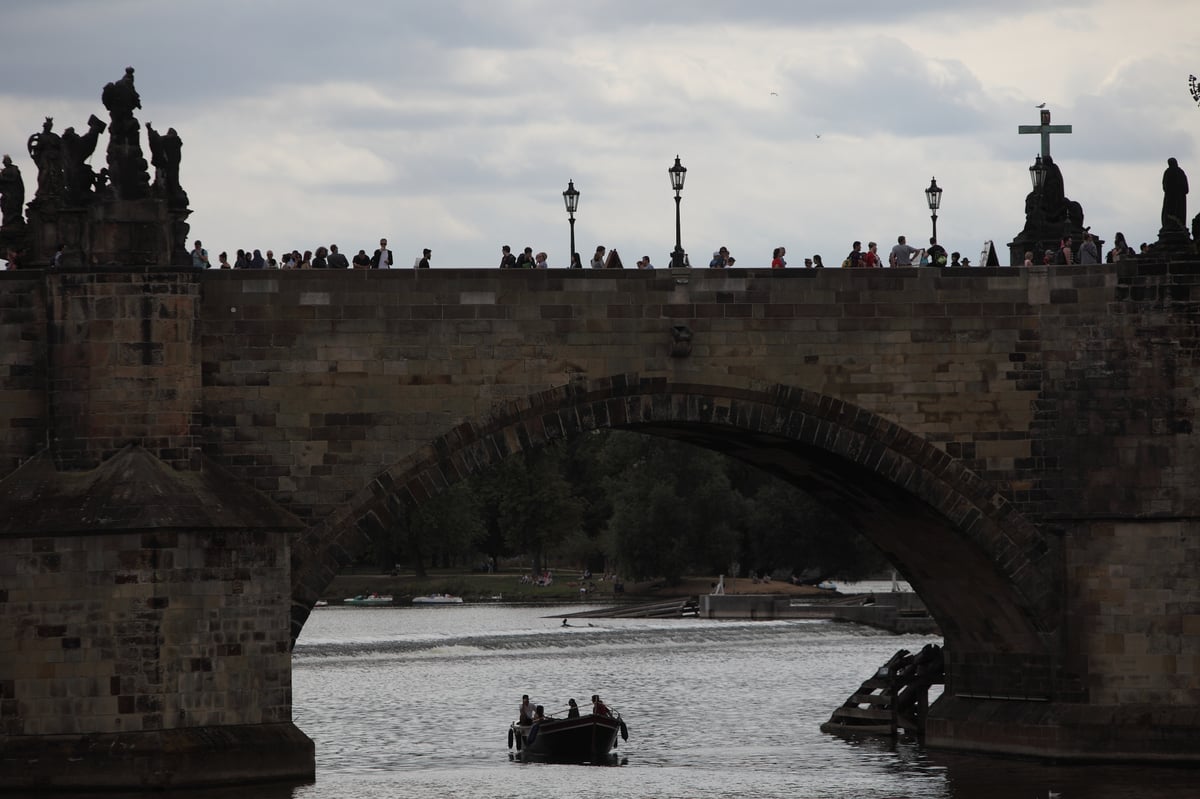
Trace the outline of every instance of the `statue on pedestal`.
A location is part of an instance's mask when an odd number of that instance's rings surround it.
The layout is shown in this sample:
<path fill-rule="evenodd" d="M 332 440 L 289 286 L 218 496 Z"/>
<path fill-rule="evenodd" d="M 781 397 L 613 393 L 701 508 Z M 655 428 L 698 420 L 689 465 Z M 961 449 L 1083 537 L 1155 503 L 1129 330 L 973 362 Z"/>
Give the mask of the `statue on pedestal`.
<path fill-rule="evenodd" d="M 64 182 L 62 160 L 62 141 L 58 134 L 53 132 L 53 117 L 46 117 L 42 131 L 31 135 L 27 143 L 29 155 L 38 167 L 38 182 L 35 200 L 47 200 L 60 197 L 63 191 Z"/>
<path fill-rule="evenodd" d="M 1186 173 L 1179 167 L 1176 157 L 1168 158 L 1168 167 L 1164 172 L 1162 180 L 1164 195 L 1161 217 L 1162 231 L 1179 230 L 1186 231 L 1188 183 Z"/>
<path fill-rule="evenodd" d="M 38 195 L 26 205 L 20 170 L 5 156 L 0 176 L 0 252 L 15 251 L 23 262 L 45 264 L 61 251 L 64 265 L 75 267 L 117 264 L 132 266 L 190 266 L 187 242 L 188 197 L 178 182 L 183 141 L 172 127 L 164 134 L 147 125 L 150 150 L 157 173 L 153 193 L 135 111 L 143 107 L 134 82 L 134 69 L 128 66 L 123 77 L 104 86 L 100 97 L 111 118 L 108 123 L 91 114 L 84 132 L 68 127 L 61 135 L 53 131 L 53 118 L 46 118 L 42 130 L 29 137 L 27 147 L 38 168 Z M 90 162 L 105 131 L 109 136 L 106 165 L 94 170 Z"/>
<path fill-rule="evenodd" d="M 139 136 L 140 126 L 133 114 L 134 109 L 141 109 L 140 98 L 134 85 L 134 69 L 128 66 L 122 78 L 105 86 L 102 93 L 102 102 L 110 113 L 110 137 L 107 153 L 108 174 L 115 198 L 119 200 L 133 200 L 146 198 L 149 193 L 149 181 L 148 166 L 141 149 Z"/>
<path fill-rule="evenodd" d="M 23 180 L 19 169 L 12 161 L 10 155 L 4 154 L 2 161 L 2 169 L 0 169 L 0 229 L 20 228 L 24 226 L 23 210 L 25 191 Z"/>
<path fill-rule="evenodd" d="M 152 124 L 147 122 L 147 130 L 151 155 L 151 163 L 156 167 L 155 190 L 157 194 L 167 200 L 169 209 L 185 209 L 188 204 L 188 196 L 180 185 L 179 176 L 182 142 L 174 128 L 169 128 L 166 134 L 161 134 L 153 129 Z"/>
<path fill-rule="evenodd" d="M 67 128 L 62 137 L 63 162 L 65 197 L 68 204 L 75 205 L 86 205 L 94 199 L 93 188 L 96 183 L 96 176 L 86 161 L 94 152 L 98 142 L 98 137 L 106 128 L 106 124 L 93 114 L 88 120 L 89 132 L 81 136 L 71 127 Z"/>
<path fill-rule="evenodd" d="M 25 188 L 19 168 L 13 163 L 11 157 L 6 154 L 2 159 L 0 170 L 0 257 L 7 261 L 9 270 L 19 268 L 29 247 L 29 229 L 24 218 L 24 208 Z"/>
<path fill-rule="evenodd" d="M 1025 198 L 1025 227 L 1009 245 L 1011 259 L 1010 266 L 1023 263 L 1025 252 L 1034 252 L 1036 263 L 1041 263 L 1045 250 L 1058 250 L 1063 240 L 1069 237 L 1073 242 L 1072 250 L 1076 259 L 1079 255 L 1079 245 L 1085 240 L 1084 214 L 1081 204 L 1066 197 L 1062 171 L 1048 154 L 1036 159 L 1030 175 L 1035 178 L 1034 189 Z M 1097 238 L 1097 247 L 1103 243 Z"/>

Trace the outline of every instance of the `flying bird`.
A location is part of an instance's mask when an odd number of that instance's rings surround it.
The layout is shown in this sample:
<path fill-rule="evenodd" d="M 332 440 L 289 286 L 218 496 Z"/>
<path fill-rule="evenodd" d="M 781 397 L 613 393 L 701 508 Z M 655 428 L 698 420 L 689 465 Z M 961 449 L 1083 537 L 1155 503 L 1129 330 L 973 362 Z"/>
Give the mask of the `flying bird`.
<path fill-rule="evenodd" d="M 778 96 L 778 93 L 776 92 L 770 92 L 770 95 L 773 96 Z"/>
<path fill-rule="evenodd" d="M 1189 75 L 1189 85 L 1191 94 L 1194 100 L 1200 105 L 1200 82 L 1195 75 Z"/>
<path fill-rule="evenodd" d="M 1044 102 L 1040 104 L 1035 107 L 1039 109 L 1044 109 L 1046 105 Z"/>

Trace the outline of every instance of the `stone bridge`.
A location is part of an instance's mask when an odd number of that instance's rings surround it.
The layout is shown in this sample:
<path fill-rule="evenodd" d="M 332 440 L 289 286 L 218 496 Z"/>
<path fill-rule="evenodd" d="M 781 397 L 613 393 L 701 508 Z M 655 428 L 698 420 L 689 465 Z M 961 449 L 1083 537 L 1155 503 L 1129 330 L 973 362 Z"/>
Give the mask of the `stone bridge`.
<path fill-rule="evenodd" d="M 1139 261 L 1100 266 L 1016 269 L 540 271 L 460 270 L 191 272 L 160 269 L 0 273 L 0 784 L 21 787 L 207 784 L 313 772 L 313 745 L 291 722 L 290 647 L 322 590 L 399 512 L 518 452 L 601 428 L 621 428 L 693 442 L 778 474 L 851 519 L 913 585 L 944 630 L 948 673 L 945 695 L 932 707 L 926 743 L 943 748 L 1072 759 L 1200 761 L 1200 494 L 1194 397 L 1200 340 L 1200 262 Z"/>

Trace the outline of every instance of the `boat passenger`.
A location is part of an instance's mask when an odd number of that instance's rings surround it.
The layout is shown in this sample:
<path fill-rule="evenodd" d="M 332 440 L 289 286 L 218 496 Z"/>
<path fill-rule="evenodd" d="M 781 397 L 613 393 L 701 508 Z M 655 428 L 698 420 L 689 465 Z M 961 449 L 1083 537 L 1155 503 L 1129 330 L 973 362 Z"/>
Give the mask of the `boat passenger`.
<path fill-rule="evenodd" d="M 599 695 L 592 695 L 591 699 L 593 707 L 592 712 L 594 715 L 604 717 L 611 717 L 611 712 L 607 707 L 600 699 Z"/>
<path fill-rule="evenodd" d="M 531 703 L 528 694 L 522 696 L 522 701 L 519 710 L 519 717 L 518 724 L 524 725 L 531 724 L 533 720 L 535 709 Z"/>
<path fill-rule="evenodd" d="M 580 714 L 578 706 L 576 702 L 573 698 L 570 698 L 568 702 L 569 707 L 567 715 L 568 718 L 578 718 Z"/>

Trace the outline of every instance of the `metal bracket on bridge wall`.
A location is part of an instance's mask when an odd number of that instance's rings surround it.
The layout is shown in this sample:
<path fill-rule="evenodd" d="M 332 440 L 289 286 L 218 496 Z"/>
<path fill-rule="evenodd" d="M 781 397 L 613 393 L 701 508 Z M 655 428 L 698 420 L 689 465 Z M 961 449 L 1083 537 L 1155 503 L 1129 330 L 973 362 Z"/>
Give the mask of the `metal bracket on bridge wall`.
<path fill-rule="evenodd" d="M 691 352 L 693 332 L 687 325 L 674 325 L 671 330 L 673 342 L 671 350 L 671 357 L 681 358 L 689 356 Z"/>
<path fill-rule="evenodd" d="M 673 277 L 676 284 L 681 285 L 685 285 L 689 283 L 691 271 L 691 267 L 685 267 L 669 267 L 669 274 Z"/>

